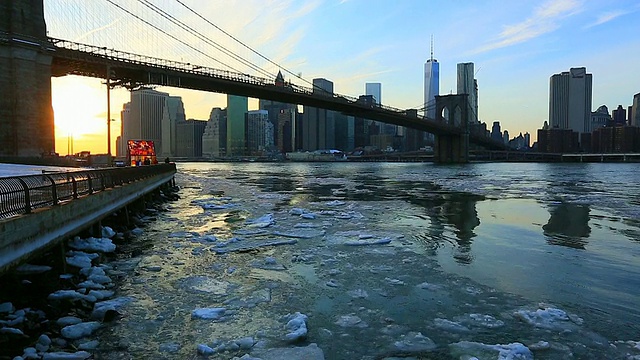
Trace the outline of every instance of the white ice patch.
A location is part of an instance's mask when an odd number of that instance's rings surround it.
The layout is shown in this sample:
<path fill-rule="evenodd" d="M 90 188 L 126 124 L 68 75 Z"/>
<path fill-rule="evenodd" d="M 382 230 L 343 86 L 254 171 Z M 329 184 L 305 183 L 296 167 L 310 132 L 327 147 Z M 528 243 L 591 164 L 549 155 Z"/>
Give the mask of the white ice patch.
<path fill-rule="evenodd" d="M 275 220 L 273 216 L 273 214 L 269 213 L 255 219 L 247 220 L 246 221 L 247 226 L 251 228 L 263 228 L 268 227 L 274 224 L 275 224 Z"/>
<path fill-rule="evenodd" d="M 457 322 L 454 322 L 446 319 L 436 318 L 433 321 L 436 327 L 446 331 L 453 332 L 468 332 L 471 330 L 470 329 L 463 325 Z"/>
<path fill-rule="evenodd" d="M 192 311 L 191 316 L 192 319 L 217 320 L 221 320 L 226 312 L 226 308 L 200 308 Z"/>
<path fill-rule="evenodd" d="M 430 338 L 426 337 L 419 332 L 410 332 L 407 334 L 402 336 L 401 340 L 394 343 L 394 347 L 398 350 L 405 353 L 419 353 L 423 352 L 430 351 L 436 348 L 437 346 Z"/>
<path fill-rule="evenodd" d="M 306 322 L 308 318 L 306 315 L 299 312 L 295 312 L 297 313 L 285 315 L 285 320 L 287 320 L 286 328 L 289 332 L 285 335 L 285 339 L 289 342 L 297 342 L 306 339 L 308 332 Z"/>
<path fill-rule="evenodd" d="M 111 227 L 105 226 L 106 227 L 102 227 L 102 233 L 101 231 L 102 238 L 106 238 L 110 239 L 114 237 L 116 234 L 116 233 Z"/>
<path fill-rule="evenodd" d="M 533 355 L 527 347 L 520 343 L 513 343 L 505 345 L 489 345 L 482 343 L 462 341 L 450 345 L 451 354 L 454 358 L 467 359 L 471 359 L 475 358 L 481 360 L 489 359 L 506 360 L 534 360 Z"/>
<path fill-rule="evenodd" d="M 122 308 L 134 299 L 130 297 L 120 297 L 111 300 L 103 301 L 95 303 L 91 316 L 92 319 L 97 320 L 104 320 L 105 315 L 110 311 L 119 312 Z"/>
<path fill-rule="evenodd" d="M 86 351 L 78 351 L 73 353 L 67 352 L 56 352 L 44 353 L 42 359 L 45 360 L 84 360 L 89 358 L 93 355 Z"/>
<path fill-rule="evenodd" d="M 364 328 L 368 327 L 368 324 L 362 320 L 362 319 L 357 316 L 353 314 L 348 314 L 350 315 L 343 315 L 338 318 L 338 320 L 336 320 L 335 324 L 341 327 L 351 327 Z"/>
<path fill-rule="evenodd" d="M 335 200 L 327 202 L 326 201 L 325 205 L 330 206 L 341 206 L 347 204 L 343 201 L 338 200 Z"/>
<path fill-rule="evenodd" d="M 68 339 L 77 339 L 91 335 L 94 332 L 100 327 L 100 323 L 94 321 L 92 322 L 85 322 L 77 324 L 65 326 L 65 327 L 61 329 L 61 335 Z"/>
<path fill-rule="evenodd" d="M 112 243 L 112 240 L 108 238 L 96 238 L 90 237 L 86 239 L 82 239 L 76 235 L 73 240 L 69 242 L 69 247 L 73 248 L 73 249 L 91 252 L 102 252 L 107 253 L 115 251 L 116 245 Z"/>
<path fill-rule="evenodd" d="M 526 322 L 531 325 L 542 328 L 551 329 L 566 329 L 573 328 L 575 324 L 579 325 L 582 324 L 582 319 L 576 316 L 571 316 L 561 309 L 550 307 L 541 304 L 539 309 L 534 311 L 526 310 L 519 310 L 514 313 L 514 316 Z"/>
<path fill-rule="evenodd" d="M 48 297 L 49 300 L 58 300 L 56 301 L 65 300 L 82 300 L 93 303 L 97 301 L 95 297 L 91 295 L 86 295 L 76 291 L 72 290 L 59 290 L 50 294 Z"/>

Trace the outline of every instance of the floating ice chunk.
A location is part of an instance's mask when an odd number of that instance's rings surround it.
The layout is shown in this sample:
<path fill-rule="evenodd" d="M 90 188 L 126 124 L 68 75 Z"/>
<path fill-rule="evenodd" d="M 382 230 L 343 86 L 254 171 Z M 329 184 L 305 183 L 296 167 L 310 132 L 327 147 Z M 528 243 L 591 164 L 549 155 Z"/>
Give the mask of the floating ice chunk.
<path fill-rule="evenodd" d="M 205 344 L 198 344 L 197 347 L 197 353 L 202 355 L 207 356 L 215 354 L 216 351 L 212 348 Z"/>
<path fill-rule="evenodd" d="M 186 239 L 195 237 L 199 236 L 199 233 L 195 232 L 183 231 L 177 231 L 179 232 L 175 232 L 168 235 L 168 238 L 184 238 Z"/>
<path fill-rule="evenodd" d="M 133 298 L 129 297 L 121 297 L 113 299 L 99 302 L 95 303 L 91 315 L 91 319 L 104 321 L 105 317 L 108 312 L 114 312 L 118 313 L 124 306 L 133 301 Z"/>
<path fill-rule="evenodd" d="M 114 237 L 116 234 L 116 233 L 111 227 L 105 226 L 103 227 L 102 228 L 102 233 L 101 231 L 102 238 L 106 238 L 110 239 Z"/>
<path fill-rule="evenodd" d="M 249 220 L 246 221 L 248 227 L 253 228 L 263 228 L 268 227 L 276 223 L 275 222 L 275 221 L 272 214 L 269 213 L 262 216 L 258 218 Z"/>
<path fill-rule="evenodd" d="M 73 325 L 78 324 L 82 322 L 82 319 L 72 316 L 66 316 L 58 319 L 56 322 L 59 326 L 64 327 L 69 325 Z"/>
<path fill-rule="evenodd" d="M 441 287 L 440 285 L 432 284 L 427 282 L 423 282 L 423 283 L 416 285 L 421 289 L 429 290 L 433 291 L 441 289 Z"/>
<path fill-rule="evenodd" d="M 58 290 L 48 296 L 48 300 L 82 300 L 87 301 L 93 303 L 97 301 L 95 297 L 91 295 L 86 295 L 77 291 L 71 290 Z"/>
<path fill-rule="evenodd" d="M 416 353 L 430 351 L 436 348 L 437 346 L 430 338 L 426 337 L 419 332 L 410 332 L 403 336 L 401 340 L 394 343 L 394 347 L 398 350 L 405 353 Z"/>
<path fill-rule="evenodd" d="M 277 236 L 280 236 L 292 238 L 298 238 L 309 239 L 326 235 L 326 230 L 312 229 L 302 229 L 295 231 L 275 231 L 273 234 Z"/>
<path fill-rule="evenodd" d="M 192 311 L 191 315 L 192 319 L 217 320 L 222 319 L 226 311 L 226 308 L 200 308 Z"/>
<path fill-rule="evenodd" d="M 258 359 L 272 360 L 279 359 L 288 359 L 321 360 L 325 360 L 324 353 L 314 342 L 305 347 L 274 348 L 267 349 L 263 352 L 259 352 L 255 355 L 260 357 Z M 241 360 L 255 360 L 255 358 L 249 357 Z"/>
<path fill-rule="evenodd" d="M 73 240 L 69 242 L 69 246 L 74 249 L 92 252 L 102 252 L 106 253 L 115 251 L 116 245 L 112 243 L 112 240 L 108 238 L 96 238 L 90 237 L 86 239 L 82 239 L 77 235 Z"/>
<path fill-rule="evenodd" d="M 248 350 L 252 348 L 255 342 L 253 338 L 254 337 L 246 337 L 235 340 L 234 342 L 238 345 L 240 349 L 244 350 Z"/>
<path fill-rule="evenodd" d="M 100 327 L 100 323 L 93 321 L 91 322 L 85 322 L 77 324 L 65 326 L 65 327 L 61 329 L 61 334 L 64 338 L 71 339 L 79 339 L 90 335 Z"/>
<path fill-rule="evenodd" d="M 56 352 L 44 353 L 42 359 L 45 360 L 83 360 L 87 359 L 91 357 L 90 353 L 86 351 L 78 351 L 73 353 L 67 352 Z"/>
<path fill-rule="evenodd" d="M 348 240 L 344 242 L 344 245 L 351 246 L 356 246 L 377 245 L 383 245 L 388 244 L 393 240 L 389 237 L 385 237 L 383 238 L 376 239 L 370 238 L 360 238 L 356 240 Z"/>
<path fill-rule="evenodd" d="M 219 202 L 217 203 L 204 203 L 199 205 L 205 210 L 223 210 L 233 208 L 239 205 L 232 203 L 225 203 Z"/>
<path fill-rule="evenodd" d="M 368 327 L 368 324 L 362 320 L 362 319 L 357 316 L 353 314 L 348 314 L 350 315 L 344 315 L 340 316 L 336 322 L 334 323 L 342 327 L 353 327 L 364 328 Z"/>
<path fill-rule="evenodd" d="M 98 290 L 103 289 L 106 287 L 104 285 L 96 283 L 96 282 L 89 280 L 87 280 L 82 282 L 77 286 L 80 288 Z"/>
<path fill-rule="evenodd" d="M 362 289 L 357 289 L 355 290 L 348 291 L 348 294 L 353 298 L 360 298 L 364 299 L 368 298 L 368 292 Z"/>
<path fill-rule="evenodd" d="M 50 266 L 42 265 L 22 264 L 15 269 L 18 273 L 23 274 L 37 274 L 46 272 L 51 270 L 53 268 Z"/>
<path fill-rule="evenodd" d="M 300 215 L 301 218 L 311 220 L 316 218 L 316 214 L 312 213 L 304 213 Z"/>
<path fill-rule="evenodd" d="M 65 261 L 66 259 L 67 264 L 76 267 L 83 268 L 87 267 L 91 267 L 91 261 L 92 261 L 91 257 L 90 257 L 86 255 L 77 254 L 75 255 L 70 257 L 66 257 Z"/>
<path fill-rule="evenodd" d="M 289 214 L 292 215 L 298 215 L 298 216 L 303 214 L 307 212 L 305 209 L 299 208 L 293 208 L 289 210 Z"/>
<path fill-rule="evenodd" d="M 338 200 L 335 200 L 327 202 L 326 201 L 325 205 L 330 206 L 341 206 L 347 204 L 343 201 Z"/>
<path fill-rule="evenodd" d="M 299 312 L 297 312 L 292 315 L 288 315 L 288 321 L 286 325 L 286 329 L 290 332 L 285 335 L 285 339 L 289 342 L 297 342 L 306 339 L 308 332 L 306 322 L 308 318 L 307 316 Z"/>
<path fill-rule="evenodd" d="M 571 317 L 563 310 L 551 307 L 543 307 L 534 311 L 526 310 L 519 310 L 514 313 L 514 316 L 526 322 L 531 325 L 542 328 L 551 329 L 565 329 L 573 326 L 573 323 L 581 324 L 583 320 L 575 316 L 573 321 Z"/>
<path fill-rule="evenodd" d="M 531 344 L 527 346 L 530 350 L 536 351 L 543 350 L 547 350 L 551 348 L 551 346 L 549 342 L 545 341 L 538 341 L 537 343 Z"/>
<path fill-rule="evenodd" d="M 165 343 L 160 345 L 158 350 L 161 352 L 174 353 L 179 351 L 181 347 L 180 344 L 172 342 L 168 343 Z"/>
<path fill-rule="evenodd" d="M 288 245 L 292 245 L 297 243 L 297 239 L 290 239 L 286 240 L 276 240 L 254 241 L 247 241 L 242 243 L 228 244 L 230 243 L 219 244 L 223 246 L 217 247 L 213 247 L 209 250 L 218 254 L 224 254 L 234 252 L 239 252 L 248 251 L 256 249 L 263 247 L 271 246 Z"/>
<path fill-rule="evenodd" d="M 233 231 L 234 236 L 235 235 L 252 236 L 258 236 L 268 234 L 268 231 L 264 229 L 259 229 L 253 228 L 251 229 L 240 229 Z"/>
<path fill-rule="evenodd" d="M 458 322 L 454 322 L 446 319 L 439 318 L 435 318 L 433 321 L 436 327 L 446 331 L 453 332 L 468 332 L 471 330 Z"/>
<path fill-rule="evenodd" d="M 406 283 L 401 280 L 397 279 L 393 279 L 386 277 L 385 276 L 385 281 L 392 285 L 406 285 L 404 284 Z"/>
<path fill-rule="evenodd" d="M 307 222 L 303 223 L 298 223 L 293 226 L 295 228 L 317 228 L 321 227 L 321 225 L 313 223 Z"/>
<path fill-rule="evenodd" d="M 140 228 L 136 227 L 130 231 L 131 235 L 136 236 L 142 235 L 141 234 L 145 231 Z"/>
<path fill-rule="evenodd" d="M 331 279 L 325 283 L 328 287 L 331 287 L 336 288 L 340 286 L 340 284 L 335 281 L 337 280 L 333 279 Z"/>
<path fill-rule="evenodd" d="M 494 317 L 490 315 L 482 314 L 477 314 L 469 314 L 469 318 L 468 322 L 471 324 L 488 328 L 495 328 L 504 326 L 504 322 L 501 320 L 499 320 Z"/>
<path fill-rule="evenodd" d="M 79 350 L 96 350 L 99 345 L 99 341 L 97 340 L 91 340 L 80 344 L 78 347 Z"/>
<path fill-rule="evenodd" d="M 505 345 L 489 345 L 482 343 L 463 341 L 450 345 L 451 355 L 456 358 L 466 359 L 470 359 L 474 358 L 483 359 L 514 360 L 534 360 L 533 355 L 527 347 L 520 343 L 513 343 Z"/>

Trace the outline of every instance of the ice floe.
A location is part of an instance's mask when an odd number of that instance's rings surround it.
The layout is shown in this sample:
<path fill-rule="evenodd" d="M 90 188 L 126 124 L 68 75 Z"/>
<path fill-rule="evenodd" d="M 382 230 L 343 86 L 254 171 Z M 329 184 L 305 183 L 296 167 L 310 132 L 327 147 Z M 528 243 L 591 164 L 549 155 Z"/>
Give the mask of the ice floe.
<path fill-rule="evenodd" d="M 249 228 L 265 228 L 275 224 L 275 220 L 273 216 L 273 214 L 267 214 L 255 219 L 250 219 L 245 221 L 246 223 Z"/>
<path fill-rule="evenodd" d="M 289 342 L 297 342 L 306 339 L 308 331 L 306 322 L 308 318 L 306 315 L 299 312 L 288 315 L 285 318 L 286 321 L 287 319 L 286 328 L 288 332 L 285 336 L 285 340 Z"/>
<path fill-rule="evenodd" d="M 520 343 L 512 343 L 504 345 L 499 344 L 495 345 L 489 345 L 482 343 L 465 341 L 461 341 L 450 345 L 451 355 L 456 358 L 465 359 L 473 359 L 475 358 L 479 360 L 489 359 L 506 360 L 534 360 L 533 355 L 527 347 Z"/>
<path fill-rule="evenodd" d="M 200 308 L 192 311 L 191 315 L 192 319 L 216 320 L 220 320 L 224 319 L 224 315 L 226 311 L 226 308 Z"/>
<path fill-rule="evenodd" d="M 214 247 L 209 250 L 217 254 L 224 254 L 233 252 L 237 252 L 248 251 L 256 249 L 263 247 L 285 245 L 290 245 L 298 243 L 296 239 L 274 239 L 270 240 L 251 240 L 230 242 L 224 243 L 220 243 L 218 247 Z"/>
<path fill-rule="evenodd" d="M 104 301 L 96 302 L 92 311 L 91 315 L 91 319 L 104 321 L 107 316 L 110 312 L 116 314 L 120 312 L 122 308 L 134 300 L 130 297 L 120 297 L 113 299 Z"/>
<path fill-rule="evenodd" d="M 402 338 L 398 341 L 394 342 L 394 346 L 396 350 L 405 353 L 413 354 L 414 353 L 420 353 L 433 350 L 438 346 L 431 339 L 425 336 L 419 332 L 410 332 L 407 334 L 402 336 Z"/>
<path fill-rule="evenodd" d="M 326 231 L 312 228 L 310 229 L 291 230 L 287 231 L 274 231 L 273 234 L 277 236 L 281 236 L 285 237 L 294 238 L 310 239 L 312 238 L 324 236 L 326 233 Z"/>
<path fill-rule="evenodd" d="M 540 304 L 540 308 L 533 311 L 524 309 L 516 311 L 513 315 L 531 325 L 542 328 L 551 329 L 566 329 L 573 328 L 577 325 L 581 325 L 583 321 L 582 319 L 576 316 L 572 316 L 560 309 Z"/>
<path fill-rule="evenodd" d="M 72 325 L 68 325 L 61 329 L 61 334 L 64 338 L 71 339 L 79 339 L 90 335 L 97 330 L 100 326 L 100 322 L 91 321 L 93 322 L 84 322 Z"/>
<path fill-rule="evenodd" d="M 91 237 L 83 239 L 77 236 L 72 240 L 68 244 L 72 249 L 91 252 L 100 252 L 107 253 L 115 251 L 116 245 L 112 243 L 112 240 L 108 238 L 95 238 Z"/>
<path fill-rule="evenodd" d="M 84 360 L 89 358 L 93 355 L 86 351 L 78 351 L 73 353 L 69 352 L 55 352 L 45 353 L 41 356 L 43 360 Z"/>
<path fill-rule="evenodd" d="M 350 327 L 365 328 L 369 325 L 365 322 L 359 317 L 353 314 L 349 314 L 347 315 L 343 315 L 338 318 L 335 322 L 335 324 L 341 327 Z"/>
<path fill-rule="evenodd" d="M 452 321 L 445 319 L 439 318 L 435 318 L 433 321 L 434 325 L 438 328 L 447 331 L 451 332 L 460 333 L 468 332 L 471 330 L 470 329 L 463 325 L 457 322 Z"/>

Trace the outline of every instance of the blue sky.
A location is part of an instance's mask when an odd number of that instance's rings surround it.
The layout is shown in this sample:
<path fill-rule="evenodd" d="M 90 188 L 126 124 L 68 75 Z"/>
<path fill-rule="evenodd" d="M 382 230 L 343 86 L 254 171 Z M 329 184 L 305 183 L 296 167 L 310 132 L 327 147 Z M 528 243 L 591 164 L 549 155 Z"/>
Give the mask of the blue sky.
<path fill-rule="evenodd" d="M 430 36 L 435 38 L 435 58 L 440 62 L 440 92 L 445 95 L 456 90 L 456 63 L 474 61 L 479 87 L 479 118 L 490 126 L 496 119 L 514 136 L 521 132 L 534 133 L 548 117 L 549 76 L 582 65 L 593 75 L 593 108 L 606 104 L 611 111 L 619 104 L 630 106 L 634 94 L 640 92 L 640 20 L 640 1 L 575 0 L 537 1 L 317 0 L 238 0 L 212 1 L 182 0 L 187 6 L 285 68 L 307 79 L 323 77 L 333 81 L 335 92 L 355 96 L 364 93 L 364 82 L 382 82 L 382 103 L 399 108 L 420 107 L 423 101 L 423 63 L 429 58 Z M 104 1 L 62 0 L 45 0 L 45 11 L 50 36 L 91 43 L 128 51 L 221 68 L 212 57 L 236 68 L 243 67 L 205 44 L 166 24 L 149 10 L 130 0 L 113 0 L 189 43 L 212 56 L 203 57 Z M 231 40 L 187 10 L 174 0 L 155 0 L 154 3 L 207 36 L 271 72 L 277 68 Z M 225 96 L 168 88 L 160 89 L 183 97 L 188 118 L 206 119 L 212 106 L 225 106 Z M 72 96 L 74 86 L 85 86 L 83 93 L 95 92 L 95 97 L 104 96 L 99 80 L 70 78 L 54 79 L 53 90 L 56 98 L 56 87 L 65 88 L 57 96 Z M 112 113 L 117 112 L 128 98 L 126 90 L 116 90 L 112 102 Z M 103 110 L 85 121 L 97 123 L 94 139 L 102 138 L 100 117 L 105 115 Z M 296 79 L 285 73 L 286 79 Z"/>

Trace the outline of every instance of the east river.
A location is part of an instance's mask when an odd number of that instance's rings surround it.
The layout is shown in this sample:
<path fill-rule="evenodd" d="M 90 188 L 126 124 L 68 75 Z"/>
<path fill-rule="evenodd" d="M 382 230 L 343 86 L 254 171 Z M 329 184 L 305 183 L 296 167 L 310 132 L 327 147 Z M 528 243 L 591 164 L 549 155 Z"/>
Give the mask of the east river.
<path fill-rule="evenodd" d="M 269 358 L 268 349 L 317 345 L 327 359 L 379 359 L 397 357 L 440 359 L 640 359 L 640 173 L 636 164 L 481 163 L 456 166 L 439 166 L 427 163 L 179 163 L 176 178 L 181 198 L 166 205 L 133 241 L 140 250 L 112 261 L 109 266 L 122 275 L 116 282 L 116 296 L 131 299 L 118 320 L 106 324 L 97 335 L 96 359 L 185 359 L 208 355 L 212 359 L 228 359 L 238 356 Z M 306 316 L 306 335 L 294 344 L 287 340 L 287 322 L 298 312 Z M 196 309 L 216 309 L 206 317 Z"/>

